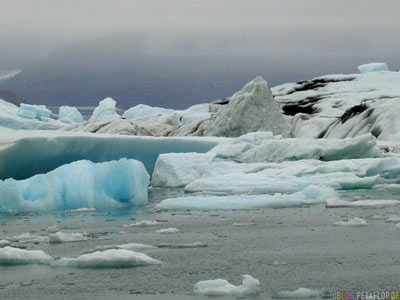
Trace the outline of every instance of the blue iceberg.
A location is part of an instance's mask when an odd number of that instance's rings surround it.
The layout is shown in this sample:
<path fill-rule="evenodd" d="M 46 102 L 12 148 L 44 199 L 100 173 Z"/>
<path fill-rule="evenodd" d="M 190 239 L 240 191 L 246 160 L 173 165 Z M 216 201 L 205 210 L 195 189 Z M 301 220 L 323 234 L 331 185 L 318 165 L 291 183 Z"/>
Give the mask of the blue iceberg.
<path fill-rule="evenodd" d="M 100 209 L 111 208 L 121 208 L 134 205 L 141 205 L 147 203 L 147 193 L 150 177 L 142 163 L 136 160 L 128 159 L 123 160 L 106 162 L 97 164 L 87 160 L 80 160 L 60 167 L 46 174 L 42 174 L 23 180 L 8 179 L 0 182 L 0 213 L 14 213 L 38 211 L 70 210 L 84 207 Z"/>

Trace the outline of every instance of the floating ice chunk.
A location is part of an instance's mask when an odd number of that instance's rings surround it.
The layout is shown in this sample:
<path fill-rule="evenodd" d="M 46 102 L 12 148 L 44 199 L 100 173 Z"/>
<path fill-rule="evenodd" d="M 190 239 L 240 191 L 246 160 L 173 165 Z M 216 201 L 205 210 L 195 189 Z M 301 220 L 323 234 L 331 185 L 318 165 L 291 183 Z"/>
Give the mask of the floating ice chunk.
<path fill-rule="evenodd" d="M 7 239 L 13 242 L 17 242 L 22 244 L 29 243 L 35 243 L 48 242 L 49 240 L 50 239 L 46 236 L 40 236 L 34 235 L 28 232 L 16 236 L 10 237 Z"/>
<path fill-rule="evenodd" d="M 142 163 L 135 160 L 120 159 L 122 160 L 96 164 L 89 161 L 77 161 L 60 167 L 46 174 L 35 176 L 25 180 L 18 181 L 11 179 L 0 181 L 0 212 L 7 213 L 11 212 L 44 211 L 76 209 L 81 207 L 100 208 L 116 208 L 147 203 L 147 190 L 149 182 L 149 176 Z"/>
<path fill-rule="evenodd" d="M 326 203 L 326 207 L 328 208 L 349 207 L 378 207 L 382 206 L 399 205 L 400 201 L 396 200 L 367 200 L 349 201 L 345 201 L 337 199 L 328 199 Z"/>
<path fill-rule="evenodd" d="M 147 105 L 141 104 L 139 104 L 129 109 L 124 112 L 123 117 L 129 120 L 134 120 L 146 117 L 150 117 L 165 114 L 173 113 L 175 111 L 174 110 L 157 107 L 152 107 Z"/>
<path fill-rule="evenodd" d="M 67 123 L 79 123 L 83 122 L 83 118 L 81 114 L 77 108 L 75 107 L 65 106 L 61 106 L 59 109 L 59 119 L 64 122 Z"/>
<path fill-rule="evenodd" d="M 244 222 L 242 223 L 234 223 L 231 225 L 236 226 L 254 226 L 257 224 L 254 222 Z"/>
<path fill-rule="evenodd" d="M 98 251 L 93 253 L 85 254 L 81 255 L 76 258 L 62 258 L 59 260 L 53 262 L 50 266 L 57 267 L 65 267 L 88 268 L 115 268 L 144 266 L 145 265 L 161 264 L 161 262 L 148 256 L 145 254 L 123 249 L 111 249 L 104 251 Z"/>
<path fill-rule="evenodd" d="M 224 279 L 209 280 L 197 282 L 194 286 L 194 293 L 207 296 L 224 296 L 233 295 L 240 296 L 249 295 L 253 295 L 257 294 L 261 292 L 259 280 L 256 279 L 249 275 L 243 275 L 242 277 L 243 279 L 242 284 L 238 286 L 233 285 Z"/>
<path fill-rule="evenodd" d="M 46 106 L 42 105 L 33 105 L 21 103 L 17 115 L 23 118 L 32 119 L 36 119 L 42 121 L 48 121 L 52 113 L 51 111 L 46 108 Z"/>
<path fill-rule="evenodd" d="M 56 232 L 56 233 L 48 235 L 50 243 L 55 243 L 74 242 L 85 241 L 89 239 L 86 234 L 76 233 L 72 233 Z"/>
<path fill-rule="evenodd" d="M 285 299 L 307 298 L 326 297 L 330 294 L 329 293 L 328 291 L 324 289 L 320 290 L 313 290 L 305 288 L 300 288 L 295 291 L 281 291 L 272 296 L 272 298 Z"/>
<path fill-rule="evenodd" d="M 0 248 L 3 247 L 8 246 L 12 243 L 10 241 L 3 239 L 1 239 L 0 242 Z"/>
<path fill-rule="evenodd" d="M 11 246 L 7 246 L 0 249 L 0 265 L 9 265 L 28 264 L 43 263 L 48 262 L 53 260 L 52 257 L 41 250 L 28 250 L 10 247 Z"/>
<path fill-rule="evenodd" d="M 375 215 L 370 217 L 369 218 L 369 219 L 374 220 L 386 220 L 388 217 L 381 215 Z"/>
<path fill-rule="evenodd" d="M 192 242 L 194 243 L 184 244 L 160 244 L 156 246 L 159 248 L 169 248 L 174 249 L 191 248 L 200 248 L 207 247 L 209 246 L 201 242 Z"/>
<path fill-rule="evenodd" d="M 250 209 L 274 207 L 283 207 L 298 206 L 306 204 L 314 204 L 325 203 L 327 199 L 336 198 L 338 197 L 337 193 L 331 188 L 310 186 L 302 191 L 291 194 L 257 195 L 220 196 L 194 196 L 174 198 L 164 200 L 155 206 L 156 208 L 163 209 L 182 209 L 186 210 L 221 209 L 229 210 L 234 209 Z"/>
<path fill-rule="evenodd" d="M 125 225 L 122 226 L 125 227 L 146 227 L 155 226 L 159 225 L 159 222 L 155 221 L 147 220 L 142 220 L 137 222 Z"/>
<path fill-rule="evenodd" d="M 400 223 L 400 217 L 396 216 L 393 216 L 388 218 L 387 217 L 386 222 L 391 223 Z"/>
<path fill-rule="evenodd" d="M 167 228 L 165 229 L 161 229 L 156 231 L 157 233 L 164 234 L 170 234 L 179 233 L 179 229 L 175 228 Z"/>
<path fill-rule="evenodd" d="M 116 107 L 116 101 L 111 98 L 107 98 L 99 102 L 99 104 L 95 109 L 92 114 L 90 121 L 94 121 L 100 117 L 109 116 L 118 116 L 118 115 L 115 109 Z"/>
<path fill-rule="evenodd" d="M 58 228 L 56 224 L 54 224 L 52 225 L 47 227 L 46 231 L 50 233 L 54 233 L 58 232 Z"/>
<path fill-rule="evenodd" d="M 349 220 L 347 220 L 336 222 L 333 224 L 336 226 L 351 226 L 355 227 L 364 226 L 368 226 L 369 224 L 364 219 L 357 217 L 354 218 Z"/>
<path fill-rule="evenodd" d="M 114 249 L 134 250 L 138 250 L 149 249 L 155 248 L 155 246 L 137 243 L 127 243 L 129 244 L 114 245 L 98 246 L 94 248 L 89 250 L 85 250 L 80 253 L 82 254 L 86 254 L 93 253 L 99 251 L 104 251 Z"/>
<path fill-rule="evenodd" d="M 370 64 L 366 64 L 358 66 L 358 69 L 361 74 L 369 73 L 373 72 L 388 71 L 388 68 L 386 63 L 368 63 Z"/>

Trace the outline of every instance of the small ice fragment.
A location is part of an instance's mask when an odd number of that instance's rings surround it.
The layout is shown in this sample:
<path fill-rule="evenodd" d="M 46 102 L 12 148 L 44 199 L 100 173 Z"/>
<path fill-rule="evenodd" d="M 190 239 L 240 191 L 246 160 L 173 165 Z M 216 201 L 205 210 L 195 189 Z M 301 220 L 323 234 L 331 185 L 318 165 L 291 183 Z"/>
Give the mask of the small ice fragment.
<path fill-rule="evenodd" d="M 355 217 L 355 218 L 348 220 L 341 221 L 337 222 L 334 223 L 334 226 L 352 226 L 356 227 L 361 226 L 367 226 L 369 225 L 365 220 L 361 218 Z"/>
<path fill-rule="evenodd" d="M 79 233 L 72 233 L 56 232 L 58 233 L 50 234 L 48 235 L 50 243 L 56 243 L 71 242 L 75 242 L 88 240 L 88 238 L 86 235 L 86 233 L 83 234 Z"/>
<path fill-rule="evenodd" d="M 53 258 L 41 250 L 28 250 L 10 247 L 11 246 L 7 246 L 0 249 L 0 265 L 8 265 L 27 264 L 42 263 L 47 262 L 53 260 Z"/>
<path fill-rule="evenodd" d="M 171 244 L 160 244 L 156 246 L 159 248 L 169 248 L 173 249 L 190 248 L 198 248 L 207 247 L 209 246 L 201 242 L 193 242 L 195 243 L 185 244 L 175 244 L 177 245 Z"/>
<path fill-rule="evenodd" d="M 207 296 L 220 296 L 235 295 L 239 296 L 248 295 L 252 295 L 257 294 L 261 291 L 260 286 L 260 282 L 256 279 L 249 275 L 243 275 L 242 277 L 243 279 L 242 284 L 238 286 L 233 285 L 224 279 L 209 280 L 197 282 L 194 286 L 194 293 Z"/>
<path fill-rule="evenodd" d="M 88 268 L 94 268 L 133 267 L 156 264 L 161 264 L 161 262 L 148 256 L 145 254 L 123 249 L 111 249 L 104 251 L 98 251 L 93 253 L 80 255 L 76 258 L 62 258 L 52 263 L 51 266 L 56 267 L 65 267 Z"/>
<path fill-rule="evenodd" d="M 161 229 L 156 231 L 157 233 L 164 234 L 170 234 L 179 233 L 179 229 L 175 228 L 168 228 L 166 229 Z"/>
<path fill-rule="evenodd" d="M 300 288 L 295 291 L 281 291 L 272 296 L 272 298 L 285 299 L 305 298 L 309 298 L 324 297 L 328 294 L 328 291 L 324 289 L 320 290 L 313 290 L 305 288 Z"/>
<path fill-rule="evenodd" d="M 50 233 L 56 233 L 58 230 L 57 225 L 55 224 L 52 225 L 47 227 L 46 231 Z"/>
<path fill-rule="evenodd" d="M 236 226 L 252 226 L 257 224 L 254 222 L 245 222 L 243 223 L 234 223 L 231 225 Z"/>
<path fill-rule="evenodd" d="M 1 239 L 0 242 L 0 248 L 8 246 L 11 244 L 10 241 L 3 239 Z"/>
<path fill-rule="evenodd" d="M 400 221 L 400 217 L 396 216 L 391 216 L 393 217 L 389 217 L 386 221 L 386 222 L 393 223 L 399 223 Z"/>
<path fill-rule="evenodd" d="M 142 227 L 155 226 L 159 225 L 159 222 L 155 221 L 147 220 L 143 220 L 141 221 L 140 221 L 126 225 L 123 225 L 123 227 Z"/>
<path fill-rule="evenodd" d="M 94 248 L 89 250 L 85 250 L 80 253 L 82 254 L 86 254 L 93 253 L 99 251 L 104 251 L 114 249 L 134 250 L 138 250 L 155 248 L 155 246 L 143 244 L 135 243 L 128 243 L 130 244 L 114 245 L 98 246 Z"/>

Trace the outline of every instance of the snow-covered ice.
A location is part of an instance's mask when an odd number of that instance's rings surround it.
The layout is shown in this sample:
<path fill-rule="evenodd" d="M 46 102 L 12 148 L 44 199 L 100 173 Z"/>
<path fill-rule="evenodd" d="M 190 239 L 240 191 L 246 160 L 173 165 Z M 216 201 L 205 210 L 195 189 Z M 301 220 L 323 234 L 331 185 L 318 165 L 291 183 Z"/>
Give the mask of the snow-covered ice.
<path fill-rule="evenodd" d="M 300 288 L 294 291 L 280 291 L 276 293 L 272 296 L 273 298 L 282 299 L 291 299 L 302 298 L 300 299 L 309 298 L 314 298 L 318 297 L 321 298 L 321 297 L 325 298 L 329 296 L 329 292 L 328 291 L 324 289 L 320 290 L 315 290 L 304 288 Z"/>
<path fill-rule="evenodd" d="M 227 210 L 236 209 L 250 209 L 274 207 L 285 207 L 298 206 L 306 204 L 318 204 L 325 203 L 327 199 L 336 199 L 338 196 L 334 189 L 311 186 L 302 191 L 291 194 L 257 195 L 220 196 L 185 196 L 177 198 L 166 199 L 156 205 L 156 208 L 163 209 L 190 209 L 194 210 L 213 209 L 223 209 Z"/>
<path fill-rule="evenodd" d="M 135 160 L 120 159 L 122 160 L 96 164 L 89 161 L 77 161 L 60 167 L 46 174 L 37 175 L 25 180 L 20 181 L 9 179 L 0 182 L 0 193 L 1 197 L 0 212 L 7 213 L 14 212 L 45 211 L 74 209 L 82 207 L 107 208 L 114 208 L 145 204 L 147 200 L 147 192 L 149 181 L 149 176 L 142 163 Z"/>
<path fill-rule="evenodd" d="M 355 218 L 347 220 L 339 221 L 334 223 L 335 226 L 345 226 L 354 227 L 367 226 L 369 225 L 366 220 L 363 219 L 358 217 L 355 217 Z"/>
<path fill-rule="evenodd" d="M 52 261 L 54 257 L 52 257 L 41 250 L 28 250 L 10 247 L 11 246 L 7 246 L 0 249 L 0 265 L 9 265 L 28 264 L 43 263 Z"/>
<path fill-rule="evenodd" d="M 71 233 L 59 232 L 55 232 L 57 233 L 50 234 L 48 235 L 50 244 L 51 243 L 59 243 L 72 242 L 76 242 L 85 241 L 89 239 L 87 235 L 88 234 L 76 233 Z"/>
<path fill-rule="evenodd" d="M 243 275 L 242 277 L 243 279 L 242 284 L 238 286 L 233 285 L 224 279 L 209 280 L 201 281 L 195 284 L 193 292 L 196 294 L 208 296 L 240 296 L 253 295 L 257 294 L 261 292 L 260 284 L 259 280 L 256 279 L 249 275 Z"/>
<path fill-rule="evenodd" d="M 161 264 L 161 262 L 146 255 L 146 254 L 123 249 L 109 249 L 111 250 L 99 251 L 87 254 L 83 254 L 75 258 L 62 258 L 53 262 L 51 265 L 53 267 L 65 267 L 88 268 L 121 268 L 143 266 L 148 265 Z"/>
<path fill-rule="evenodd" d="M 388 71 L 388 68 L 386 63 L 370 63 L 362 65 L 361 65 L 357 67 L 357 68 L 361 74 L 364 74 L 374 72 Z"/>
<path fill-rule="evenodd" d="M 168 228 L 164 229 L 161 229 L 156 231 L 157 233 L 164 234 L 173 234 L 181 232 L 178 230 L 180 229 L 174 228 Z"/>

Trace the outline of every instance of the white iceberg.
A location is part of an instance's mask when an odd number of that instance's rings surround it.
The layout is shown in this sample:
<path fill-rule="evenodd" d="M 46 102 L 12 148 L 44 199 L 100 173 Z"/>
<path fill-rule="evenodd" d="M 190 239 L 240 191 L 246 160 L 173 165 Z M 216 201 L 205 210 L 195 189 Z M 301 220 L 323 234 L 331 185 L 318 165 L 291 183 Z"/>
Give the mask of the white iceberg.
<path fill-rule="evenodd" d="M 338 196 L 334 189 L 311 186 L 302 191 L 293 194 L 255 195 L 222 196 L 194 196 L 174 198 L 164 200 L 157 204 L 155 208 L 162 209 L 172 209 L 177 210 L 181 209 L 186 210 L 190 209 L 192 210 L 215 209 L 227 210 L 238 209 L 251 209 L 277 207 L 286 207 L 315 204 L 324 204 L 327 199 L 336 199 Z"/>
<path fill-rule="evenodd" d="M 60 121 L 67 123 L 79 123 L 83 122 L 83 118 L 81 114 L 77 108 L 75 107 L 65 106 L 61 106 L 59 109 L 59 117 Z"/>
<path fill-rule="evenodd" d="M 69 210 L 82 207 L 99 208 L 114 208 L 145 204 L 147 200 L 147 192 L 149 181 L 149 176 L 142 163 L 135 160 L 120 159 L 122 160 L 96 164 L 89 161 L 78 161 L 58 168 L 46 174 L 34 176 L 28 179 L 19 181 L 11 179 L 0 181 L 0 212 L 9 213 L 36 211 Z"/>
<path fill-rule="evenodd" d="M 53 262 L 51 265 L 53 267 L 65 267 L 88 268 L 122 268 L 143 266 L 148 265 L 161 264 L 161 262 L 148 256 L 145 254 L 123 249 L 109 249 L 111 250 L 99 251 L 93 253 L 85 254 L 79 256 L 75 258 L 62 258 Z"/>
<path fill-rule="evenodd" d="M 360 73 L 362 74 L 374 72 L 388 71 L 388 68 L 386 63 L 369 63 L 367 64 L 361 65 L 357 67 Z"/>
<path fill-rule="evenodd" d="M 336 222 L 333 224 L 336 226 L 344 226 L 355 227 L 368 226 L 369 224 L 364 219 L 357 217 L 355 217 L 355 218 L 347 220 Z"/>
<path fill-rule="evenodd" d="M 72 233 L 56 232 L 56 233 L 48 235 L 50 244 L 51 243 L 57 243 L 74 242 L 85 241 L 89 239 L 87 236 L 87 234 L 76 233 Z"/>
<path fill-rule="evenodd" d="M 196 294 L 208 296 L 238 296 L 255 295 L 261 292 L 260 284 L 259 280 L 256 279 L 249 275 L 243 275 L 243 280 L 241 285 L 237 286 L 230 283 L 225 279 L 221 279 L 201 281 L 195 284 L 193 292 Z"/>
<path fill-rule="evenodd" d="M 312 298 L 320 297 L 326 298 L 330 295 L 328 291 L 324 289 L 320 290 L 313 290 L 305 288 L 300 288 L 294 291 L 282 291 L 278 292 L 272 296 L 272 298 L 283 299 Z"/>
<path fill-rule="evenodd" d="M 93 121 L 101 117 L 118 117 L 118 115 L 116 111 L 116 101 L 111 98 L 106 98 L 99 102 L 98 106 L 97 106 L 93 112 L 91 117 L 90 120 Z"/>
<path fill-rule="evenodd" d="M 129 109 L 124 112 L 123 117 L 129 120 L 134 120 L 146 117 L 156 116 L 159 115 L 172 113 L 175 111 L 174 110 L 157 107 L 153 107 L 143 104 L 139 104 Z"/>
<path fill-rule="evenodd" d="M 3 248 L 0 248 L 0 265 L 8 265 L 29 264 L 44 263 L 52 261 L 54 257 L 52 257 L 41 250 L 28 250 L 10 247 L 11 246 L 7 246 Z"/>

